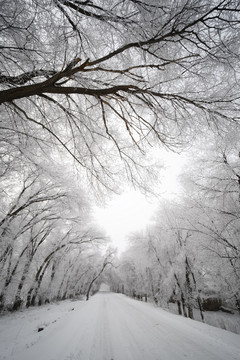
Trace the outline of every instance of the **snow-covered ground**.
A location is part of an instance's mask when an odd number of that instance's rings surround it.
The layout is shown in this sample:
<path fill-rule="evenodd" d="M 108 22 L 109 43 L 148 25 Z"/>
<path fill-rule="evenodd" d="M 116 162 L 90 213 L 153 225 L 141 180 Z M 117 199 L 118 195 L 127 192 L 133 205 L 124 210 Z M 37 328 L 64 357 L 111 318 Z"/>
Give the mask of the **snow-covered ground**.
<path fill-rule="evenodd" d="M 210 325 L 227 330 L 233 332 L 237 334 L 240 334 L 240 317 L 238 312 L 236 311 L 233 313 L 228 313 L 221 311 L 204 311 L 204 319 L 206 324 Z M 169 304 L 169 307 L 165 309 L 175 314 L 178 314 L 177 304 Z M 194 319 L 199 321 L 202 322 L 201 318 L 200 311 L 197 309 L 193 309 Z"/>
<path fill-rule="evenodd" d="M 65 301 L 58 304 L 47 305 L 37 308 L 32 308 L 18 313 L 5 315 L 0 318 L 0 360 L 10 360 L 112 360 L 203 360 L 240 360 L 240 336 L 236 334 L 172 314 L 148 304 L 131 299 L 123 295 L 110 293 L 105 291 L 97 294 L 88 301 Z"/>

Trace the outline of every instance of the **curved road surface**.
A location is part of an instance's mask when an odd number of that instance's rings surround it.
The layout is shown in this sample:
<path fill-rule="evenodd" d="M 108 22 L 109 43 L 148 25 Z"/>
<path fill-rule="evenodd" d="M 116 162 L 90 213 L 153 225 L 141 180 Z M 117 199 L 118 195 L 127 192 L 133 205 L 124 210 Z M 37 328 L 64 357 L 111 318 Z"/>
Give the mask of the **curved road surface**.
<path fill-rule="evenodd" d="M 69 312 L 67 316 L 58 321 L 51 329 L 42 332 L 42 337 L 36 343 L 17 356 L 17 360 L 129 360 L 227 360 L 240 360 L 240 336 L 235 334 L 172 314 L 148 304 L 131 299 L 120 294 L 102 292 L 92 297 L 88 302 L 76 304 L 74 311 Z"/>

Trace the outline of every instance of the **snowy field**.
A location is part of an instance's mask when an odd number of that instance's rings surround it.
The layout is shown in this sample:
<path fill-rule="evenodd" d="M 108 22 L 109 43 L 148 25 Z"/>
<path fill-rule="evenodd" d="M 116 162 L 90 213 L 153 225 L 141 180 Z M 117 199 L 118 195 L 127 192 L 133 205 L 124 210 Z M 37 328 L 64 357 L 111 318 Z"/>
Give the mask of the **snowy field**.
<path fill-rule="evenodd" d="M 28 309 L 17 313 L 4 315 L 0 319 L 0 360 L 10 360 L 129 360 L 181 360 L 185 359 L 196 360 L 240 360 L 240 336 L 236 334 L 172 314 L 148 304 L 131 299 L 123 295 L 106 292 L 101 292 L 91 298 L 89 302 L 81 301 L 66 301 L 56 304 L 45 305 L 41 307 Z"/>

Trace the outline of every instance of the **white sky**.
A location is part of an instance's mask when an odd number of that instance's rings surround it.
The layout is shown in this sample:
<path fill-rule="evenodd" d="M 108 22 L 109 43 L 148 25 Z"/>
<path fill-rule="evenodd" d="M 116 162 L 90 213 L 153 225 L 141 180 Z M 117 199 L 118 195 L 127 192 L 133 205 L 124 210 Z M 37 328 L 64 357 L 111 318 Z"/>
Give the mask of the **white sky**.
<path fill-rule="evenodd" d="M 113 246 L 117 247 L 120 252 L 126 248 L 127 244 L 127 237 L 130 233 L 144 228 L 150 222 L 156 208 L 156 203 L 151 203 L 140 193 L 136 191 L 125 191 L 122 195 L 116 196 L 108 204 L 105 208 L 96 208 L 95 213 L 96 219 L 100 226 L 105 230 L 112 240 Z"/>
<path fill-rule="evenodd" d="M 127 237 L 134 231 L 138 231 L 144 229 L 151 221 L 158 204 L 156 199 L 150 200 L 145 198 L 140 192 L 128 189 L 120 195 L 116 195 L 104 208 L 97 207 L 95 210 L 95 217 L 98 224 L 106 231 L 107 235 L 111 238 L 113 246 L 117 247 L 120 253 L 127 247 Z M 159 186 L 161 195 L 164 198 L 174 198 L 177 193 L 181 192 L 181 185 L 179 184 L 178 177 L 184 164 L 185 160 L 183 156 L 161 150 L 153 156 L 159 158 L 163 161 L 165 169 L 163 170 Z"/>

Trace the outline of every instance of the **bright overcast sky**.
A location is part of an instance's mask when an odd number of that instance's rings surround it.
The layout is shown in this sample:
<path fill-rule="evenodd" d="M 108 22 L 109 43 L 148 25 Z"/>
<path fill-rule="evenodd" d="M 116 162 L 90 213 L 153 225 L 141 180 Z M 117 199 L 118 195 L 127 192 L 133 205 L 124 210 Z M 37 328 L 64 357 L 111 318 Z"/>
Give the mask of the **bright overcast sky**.
<path fill-rule="evenodd" d="M 116 246 L 120 252 L 124 250 L 126 246 L 127 236 L 133 231 L 141 230 L 150 222 L 156 208 L 156 203 L 149 203 L 143 195 L 136 191 L 125 191 L 122 195 L 116 196 L 108 204 L 105 208 L 97 208 L 95 211 L 97 221 L 100 225 L 107 233 L 110 237 L 113 243 L 113 246 Z"/>
<path fill-rule="evenodd" d="M 151 201 L 145 198 L 140 192 L 136 191 L 127 190 L 120 195 L 116 195 L 104 208 L 97 207 L 95 210 L 95 216 L 98 224 L 106 231 L 108 236 L 111 238 L 113 245 L 117 247 L 120 252 L 126 248 L 127 244 L 127 237 L 134 231 L 138 231 L 145 228 L 150 223 L 157 208 L 157 203 L 156 199 Z M 160 188 L 161 196 L 165 198 L 173 198 L 181 189 L 178 179 L 178 176 L 181 171 L 184 161 L 180 155 L 173 153 L 168 153 L 164 152 L 164 162 L 165 170 L 162 172 Z M 161 152 L 161 159 L 163 156 Z"/>

